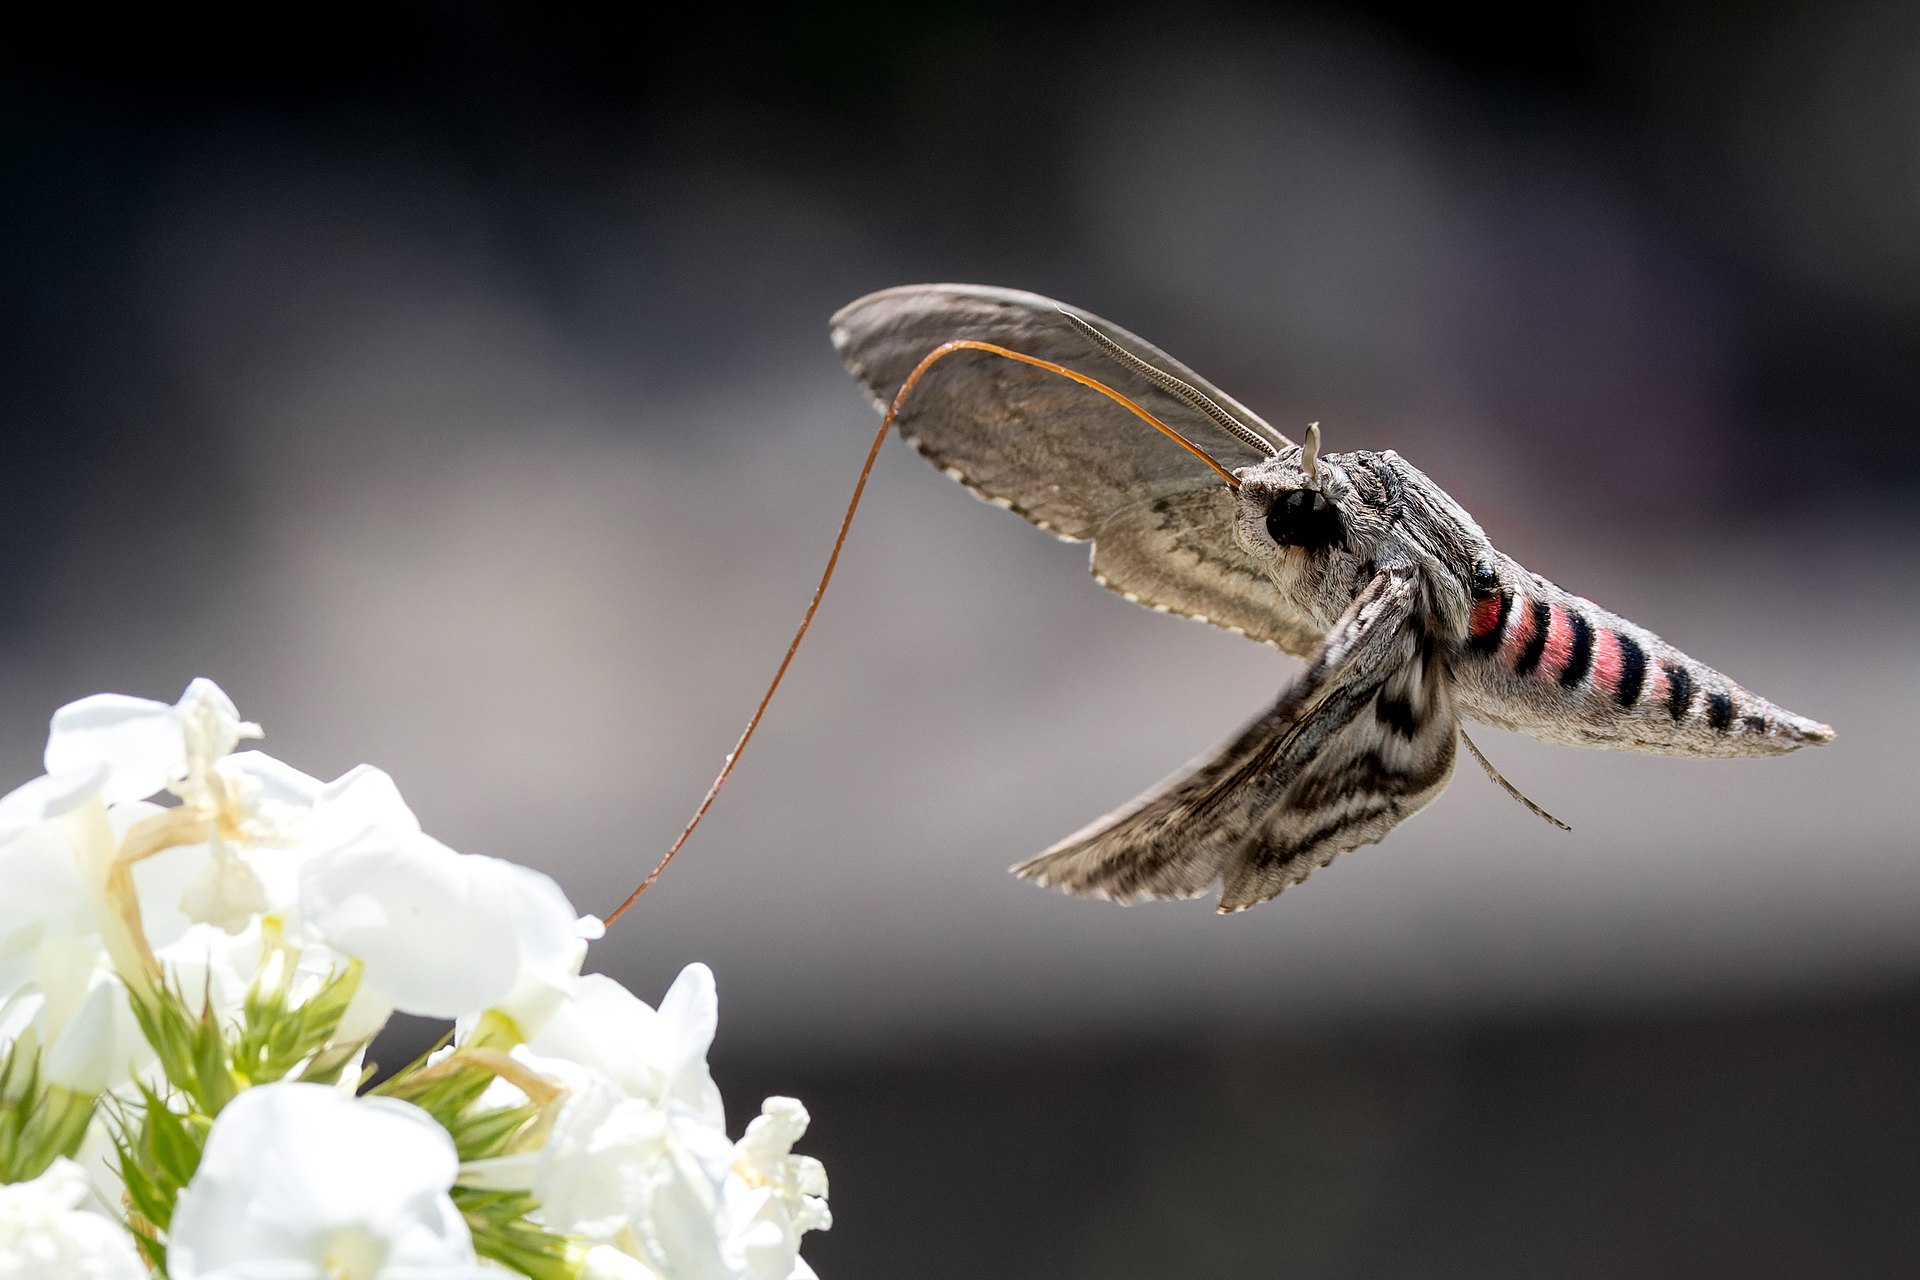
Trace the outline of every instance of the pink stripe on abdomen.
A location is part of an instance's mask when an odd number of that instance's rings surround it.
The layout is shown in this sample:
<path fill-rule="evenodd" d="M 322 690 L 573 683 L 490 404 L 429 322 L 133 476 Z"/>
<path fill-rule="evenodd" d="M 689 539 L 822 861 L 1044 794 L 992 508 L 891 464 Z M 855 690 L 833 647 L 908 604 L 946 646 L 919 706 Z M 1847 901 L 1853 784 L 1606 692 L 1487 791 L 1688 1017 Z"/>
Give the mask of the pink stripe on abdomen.
<path fill-rule="evenodd" d="M 1511 669 L 1528 645 L 1535 629 L 1534 608 L 1531 601 L 1520 595 L 1515 595 L 1509 610 L 1509 623 L 1498 654 L 1499 662 Z"/>
<path fill-rule="evenodd" d="M 1647 691 L 1642 697 L 1648 706 L 1656 706 L 1665 702 L 1669 692 L 1669 683 L 1663 664 L 1649 655 L 1648 662 Z"/>
<path fill-rule="evenodd" d="M 1556 605 L 1552 607 L 1546 644 L 1538 670 L 1543 676 L 1556 679 L 1567 664 L 1571 655 L 1573 639 L 1571 627 L 1564 609 Z"/>
<path fill-rule="evenodd" d="M 1622 668 L 1622 656 L 1617 634 L 1610 628 L 1600 628 L 1595 636 L 1590 681 L 1593 687 L 1605 695 L 1611 696 L 1617 691 Z"/>

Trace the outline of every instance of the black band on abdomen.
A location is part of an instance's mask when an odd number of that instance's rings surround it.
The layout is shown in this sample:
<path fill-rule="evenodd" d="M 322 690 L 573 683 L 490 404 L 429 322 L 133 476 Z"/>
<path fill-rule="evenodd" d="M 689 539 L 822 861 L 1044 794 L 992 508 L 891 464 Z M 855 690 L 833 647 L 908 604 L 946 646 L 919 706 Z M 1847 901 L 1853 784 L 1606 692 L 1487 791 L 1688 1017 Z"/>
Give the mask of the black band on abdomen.
<path fill-rule="evenodd" d="M 1614 634 L 1620 657 L 1618 684 L 1615 693 L 1615 700 L 1622 708 L 1631 708 L 1636 704 L 1643 687 L 1646 670 L 1645 653 L 1634 639 L 1616 630 Z"/>
<path fill-rule="evenodd" d="M 1538 665 L 1545 650 L 1552 619 L 1552 606 L 1544 600 L 1534 602 L 1532 611 L 1534 624 L 1533 632 L 1513 667 L 1514 675 L 1523 677 L 1529 675 Z"/>
<path fill-rule="evenodd" d="M 1667 708 L 1672 719 L 1678 721 L 1686 715 L 1691 705 L 1693 694 L 1692 682 L 1686 667 L 1670 663 L 1663 666 L 1669 682 Z"/>
<path fill-rule="evenodd" d="M 1559 676 L 1560 686 L 1570 689 L 1576 687 L 1586 676 L 1591 666 L 1594 638 L 1592 626 L 1580 613 L 1568 607 L 1565 612 L 1572 634 L 1572 644 L 1566 665 Z"/>

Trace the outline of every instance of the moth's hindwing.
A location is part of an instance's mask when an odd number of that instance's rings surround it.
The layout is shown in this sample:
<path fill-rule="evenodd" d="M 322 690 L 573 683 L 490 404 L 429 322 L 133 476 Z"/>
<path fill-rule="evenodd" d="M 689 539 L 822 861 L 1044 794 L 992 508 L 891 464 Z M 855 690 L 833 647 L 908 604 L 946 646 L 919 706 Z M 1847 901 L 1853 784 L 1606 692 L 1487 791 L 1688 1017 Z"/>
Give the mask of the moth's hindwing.
<path fill-rule="evenodd" d="M 1272 897 L 1348 849 L 1372 842 L 1438 795 L 1450 775 L 1458 726 L 1444 665 L 1415 611 L 1419 580 L 1411 571 L 1391 568 L 1374 579 L 1310 657 L 1306 670 L 1271 709 L 1226 743 L 1139 799 L 1014 870 L 1025 877 L 1080 893 L 1123 901 L 1196 896 L 1220 881 L 1220 911 L 1237 911 Z"/>
<path fill-rule="evenodd" d="M 1235 911 L 1266 901 L 1348 850 L 1379 841 L 1394 827 L 1436 799 L 1448 783 L 1454 765 L 1459 725 L 1449 674 L 1431 639 L 1415 618 L 1399 630 L 1397 650 L 1382 657 L 1384 676 L 1370 700 L 1358 675 L 1337 694 L 1359 709 L 1301 769 L 1236 867 L 1225 876 L 1220 902 L 1221 911 Z"/>

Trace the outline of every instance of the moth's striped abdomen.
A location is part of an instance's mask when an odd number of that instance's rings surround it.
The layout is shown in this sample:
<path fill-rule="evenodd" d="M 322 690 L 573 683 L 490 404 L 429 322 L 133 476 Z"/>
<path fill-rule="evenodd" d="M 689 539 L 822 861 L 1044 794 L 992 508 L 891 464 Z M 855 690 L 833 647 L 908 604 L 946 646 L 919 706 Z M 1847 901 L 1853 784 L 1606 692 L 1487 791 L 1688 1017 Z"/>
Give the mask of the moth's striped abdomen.
<path fill-rule="evenodd" d="M 1474 718 L 1552 741 L 1685 755 L 1728 756 L 1775 754 L 1831 740 L 1831 729 L 1778 707 L 1628 621 L 1503 559 L 1496 590 L 1473 602 L 1463 649 L 1455 664 L 1463 711 Z"/>

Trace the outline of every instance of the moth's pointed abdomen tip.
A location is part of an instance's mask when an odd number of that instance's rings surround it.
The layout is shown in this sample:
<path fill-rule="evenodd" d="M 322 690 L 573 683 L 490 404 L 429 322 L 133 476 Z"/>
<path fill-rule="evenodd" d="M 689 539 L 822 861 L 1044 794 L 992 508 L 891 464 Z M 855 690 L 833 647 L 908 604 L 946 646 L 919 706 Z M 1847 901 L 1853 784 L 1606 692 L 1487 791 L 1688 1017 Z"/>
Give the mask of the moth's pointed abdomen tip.
<path fill-rule="evenodd" d="M 1788 712 L 1781 712 L 1773 716 L 1770 735 L 1777 740 L 1784 739 L 1783 748 L 1790 751 L 1805 746 L 1825 745 L 1832 742 L 1836 736 L 1835 730 L 1827 724 Z"/>

